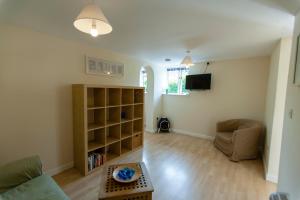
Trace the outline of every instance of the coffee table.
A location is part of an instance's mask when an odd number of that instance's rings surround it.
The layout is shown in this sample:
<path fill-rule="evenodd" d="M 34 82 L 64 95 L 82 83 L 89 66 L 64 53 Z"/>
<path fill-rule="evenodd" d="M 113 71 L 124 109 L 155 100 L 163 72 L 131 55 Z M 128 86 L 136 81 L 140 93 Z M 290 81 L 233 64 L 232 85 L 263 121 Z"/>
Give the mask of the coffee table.
<path fill-rule="evenodd" d="M 144 163 L 142 162 L 138 162 L 140 163 L 133 163 L 121 164 L 111 165 L 107 167 L 107 170 L 104 170 L 101 176 L 102 176 L 100 184 L 99 200 L 152 200 L 152 192 L 154 191 L 148 172 Z M 115 169 L 120 166 L 128 165 L 128 164 L 132 165 L 133 164 L 140 166 L 142 170 L 142 175 L 137 181 L 130 183 L 120 183 L 114 180 L 112 175 L 113 175 L 114 168 Z"/>

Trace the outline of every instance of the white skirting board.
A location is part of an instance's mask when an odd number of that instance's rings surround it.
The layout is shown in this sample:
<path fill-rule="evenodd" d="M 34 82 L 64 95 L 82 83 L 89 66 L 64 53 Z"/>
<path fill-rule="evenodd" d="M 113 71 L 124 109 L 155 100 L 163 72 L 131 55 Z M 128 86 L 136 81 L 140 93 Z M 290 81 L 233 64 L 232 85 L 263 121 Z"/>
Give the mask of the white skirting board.
<path fill-rule="evenodd" d="M 214 140 L 214 136 L 207 135 L 199 133 L 192 132 L 178 129 L 172 129 L 171 131 L 178 134 L 182 134 L 191 136 L 200 138 L 210 140 Z"/>
<path fill-rule="evenodd" d="M 62 172 L 68 169 L 73 168 L 74 164 L 73 161 L 68 163 L 67 163 L 52 169 L 46 170 L 46 172 L 45 173 L 50 176 L 53 176 Z"/>
<path fill-rule="evenodd" d="M 156 132 L 152 129 L 147 129 L 146 127 L 145 132 L 154 133 Z"/>

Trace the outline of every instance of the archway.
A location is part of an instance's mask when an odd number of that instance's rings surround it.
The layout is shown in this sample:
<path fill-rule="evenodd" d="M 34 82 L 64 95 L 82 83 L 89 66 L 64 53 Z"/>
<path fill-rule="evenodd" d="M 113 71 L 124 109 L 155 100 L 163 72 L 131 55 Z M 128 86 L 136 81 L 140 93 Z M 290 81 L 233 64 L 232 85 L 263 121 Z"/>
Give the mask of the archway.
<path fill-rule="evenodd" d="M 154 86 L 154 73 L 151 67 L 149 66 L 142 66 L 140 70 L 140 85 L 141 87 L 145 87 L 145 103 L 144 107 L 145 121 L 144 120 L 145 131 L 149 132 L 153 132 L 154 130 L 153 124 L 154 116 L 153 102 Z"/>

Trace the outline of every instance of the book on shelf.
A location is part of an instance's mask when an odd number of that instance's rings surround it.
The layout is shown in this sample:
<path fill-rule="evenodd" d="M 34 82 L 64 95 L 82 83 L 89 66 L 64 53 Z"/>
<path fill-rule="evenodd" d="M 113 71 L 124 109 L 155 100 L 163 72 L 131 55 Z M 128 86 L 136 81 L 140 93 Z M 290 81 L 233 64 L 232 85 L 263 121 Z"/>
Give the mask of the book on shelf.
<path fill-rule="evenodd" d="M 103 165 L 106 160 L 106 156 L 105 154 L 95 153 L 91 153 L 90 155 L 89 153 L 88 160 L 88 171 L 90 171 L 97 167 L 101 166 L 102 165 Z"/>

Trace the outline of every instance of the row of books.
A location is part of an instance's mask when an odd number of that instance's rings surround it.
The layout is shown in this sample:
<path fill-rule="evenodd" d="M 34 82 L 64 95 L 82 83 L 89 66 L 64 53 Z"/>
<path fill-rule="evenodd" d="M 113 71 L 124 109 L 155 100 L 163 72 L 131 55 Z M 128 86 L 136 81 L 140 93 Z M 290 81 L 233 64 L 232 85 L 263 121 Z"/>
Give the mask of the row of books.
<path fill-rule="evenodd" d="M 88 170 L 90 171 L 95 168 L 101 166 L 106 160 L 106 155 L 104 154 L 97 153 L 93 153 L 89 155 L 88 158 Z"/>

